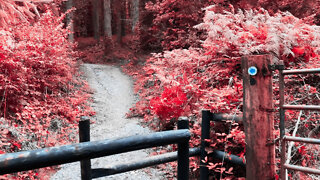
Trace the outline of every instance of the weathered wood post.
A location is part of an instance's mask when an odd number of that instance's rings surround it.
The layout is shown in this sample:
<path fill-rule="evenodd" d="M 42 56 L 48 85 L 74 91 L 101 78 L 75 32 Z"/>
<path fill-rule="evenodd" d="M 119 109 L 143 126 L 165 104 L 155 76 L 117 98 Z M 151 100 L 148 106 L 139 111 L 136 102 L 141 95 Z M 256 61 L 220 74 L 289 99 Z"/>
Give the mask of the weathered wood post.
<path fill-rule="evenodd" d="M 89 142 L 90 140 L 90 121 L 89 117 L 83 116 L 80 117 L 79 126 L 79 142 Z M 91 160 L 89 159 L 85 160 L 80 161 L 81 171 L 81 179 L 84 180 L 91 180 Z"/>
<path fill-rule="evenodd" d="M 243 87 L 244 91 L 243 100 L 243 120 L 246 137 L 246 180 L 265 180 L 274 179 L 275 173 L 275 154 L 274 137 L 273 133 L 274 129 L 273 103 L 272 80 L 272 73 L 271 66 L 273 55 L 254 55 L 242 57 Z"/>

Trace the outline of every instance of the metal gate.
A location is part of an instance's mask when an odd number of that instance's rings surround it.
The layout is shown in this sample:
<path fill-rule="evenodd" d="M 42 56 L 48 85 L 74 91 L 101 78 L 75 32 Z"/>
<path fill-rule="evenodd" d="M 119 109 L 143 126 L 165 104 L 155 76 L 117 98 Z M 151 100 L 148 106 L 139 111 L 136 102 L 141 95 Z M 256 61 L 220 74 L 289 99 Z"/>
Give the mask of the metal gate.
<path fill-rule="evenodd" d="M 284 76 L 286 75 L 309 74 L 320 73 L 320 68 L 314 69 L 310 69 L 288 70 L 284 70 L 284 68 L 280 68 L 279 71 L 279 83 L 280 105 L 280 127 L 281 149 L 281 180 L 286 180 L 288 179 L 287 172 L 288 169 L 292 170 L 301 171 L 307 173 L 320 175 L 320 169 L 317 169 L 305 167 L 294 165 L 289 164 L 286 160 L 286 142 L 291 141 L 297 142 L 301 142 L 315 144 L 320 144 L 320 139 L 308 138 L 295 137 L 291 136 L 286 136 L 285 133 L 285 111 L 286 109 L 297 110 L 307 110 L 320 111 L 320 106 L 310 105 L 288 105 L 284 104 Z"/>

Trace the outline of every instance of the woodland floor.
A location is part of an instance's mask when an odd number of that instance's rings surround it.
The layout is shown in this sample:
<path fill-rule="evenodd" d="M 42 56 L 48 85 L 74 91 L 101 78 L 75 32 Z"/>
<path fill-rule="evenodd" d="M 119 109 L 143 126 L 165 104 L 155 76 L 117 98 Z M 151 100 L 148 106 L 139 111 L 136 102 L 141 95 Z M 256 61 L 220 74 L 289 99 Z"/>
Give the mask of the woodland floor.
<path fill-rule="evenodd" d="M 139 123 L 139 119 L 132 118 L 130 119 L 125 118 L 125 115 L 135 102 L 137 99 L 134 94 L 132 89 L 133 83 L 129 77 L 123 74 L 119 68 L 114 66 L 104 65 L 84 64 L 81 68 L 84 73 L 84 76 L 87 80 L 94 93 L 92 106 L 96 112 L 96 116 L 91 119 L 95 122 L 91 126 L 91 141 L 130 136 L 135 135 L 147 134 L 151 132 L 149 129 L 142 127 Z M 107 157 L 94 159 L 91 160 L 92 168 L 105 168 L 116 163 L 127 162 L 131 160 L 140 159 L 149 156 L 150 150 L 142 150 L 128 153 L 125 153 Z M 118 179 L 147 180 L 164 179 L 164 173 L 159 170 L 152 168 L 146 168 L 144 169 L 101 178 L 99 179 Z M 80 179 L 80 162 L 63 165 L 62 168 L 56 174 L 51 177 L 52 180 L 71 179 Z"/>

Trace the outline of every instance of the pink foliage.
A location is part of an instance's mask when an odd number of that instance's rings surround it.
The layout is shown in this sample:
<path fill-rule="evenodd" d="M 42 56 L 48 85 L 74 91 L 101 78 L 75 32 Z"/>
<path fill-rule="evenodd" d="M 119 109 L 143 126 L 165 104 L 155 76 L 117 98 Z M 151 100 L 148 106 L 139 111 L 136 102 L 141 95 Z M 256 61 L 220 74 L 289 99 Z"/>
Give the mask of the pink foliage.
<path fill-rule="evenodd" d="M 1 151 L 12 152 L 20 150 L 26 150 L 68 143 L 72 142 L 76 140 L 74 136 L 77 130 L 77 123 L 80 115 L 89 115 L 93 113 L 86 103 L 90 97 L 86 92 L 87 84 L 78 77 L 77 68 L 77 63 L 78 53 L 71 48 L 75 46 L 66 39 L 68 30 L 64 29 L 62 21 L 63 17 L 57 18 L 49 11 L 41 15 L 40 19 L 32 24 L 26 22 L 22 22 L 5 30 L 0 30 L 0 131 Z M 20 178 L 27 177 L 34 179 L 42 179 L 33 171 L 17 173 Z M 7 178 L 14 178 L 14 175 L 8 175 Z"/>

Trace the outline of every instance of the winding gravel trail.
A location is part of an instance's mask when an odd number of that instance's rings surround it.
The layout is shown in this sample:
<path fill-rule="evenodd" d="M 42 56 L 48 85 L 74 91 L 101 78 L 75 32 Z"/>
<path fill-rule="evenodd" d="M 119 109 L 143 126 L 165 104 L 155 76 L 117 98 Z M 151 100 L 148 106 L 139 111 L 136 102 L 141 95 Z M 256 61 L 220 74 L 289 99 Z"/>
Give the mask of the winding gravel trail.
<path fill-rule="evenodd" d="M 90 86 L 95 92 L 93 96 L 94 101 L 92 105 L 96 112 L 96 116 L 92 119 L 96 122 L 91 125 L 91 140 L 93 141 L 142 134 L 146 134 L 150 133 L 150 130 L 139 125 L 138 119 L 126 119 L 125 116 L 129 109 L 135 102 L 135 97 L 132 90 L 132 80 L 121 72 L 119 68 L 111 66 L 104 65 L 84 64 L 81 69 L 83 70 Z M 114 163 L 125 162 L 129 160 L 144 158 L 148 156 L 147 150 L 142 150 L 115 155 L 91 160 L 92 168 L 100 168 L 107 167 Z M 152 180 L 163 179 L 163 172 L 153 168 L 145 168 L 147 169 L 138 170 L 111 176 L 100 178 L 98 179 L 114 179 L 119 180 L 123 179 L 134 180 Z M 62 168 L 55 175 L 51 177 L 51 180 L 80 180 L 80 162 L 63 165 Z"/>

